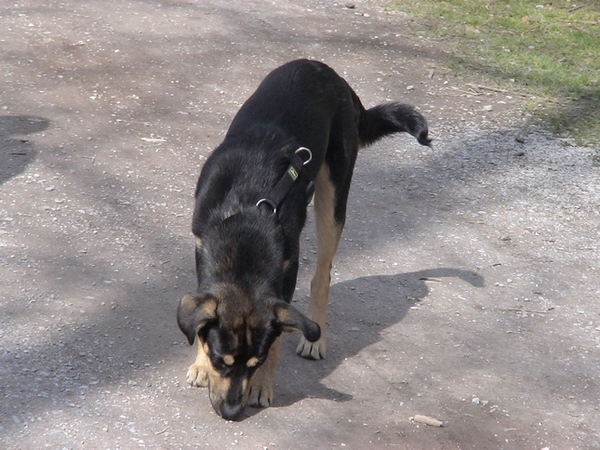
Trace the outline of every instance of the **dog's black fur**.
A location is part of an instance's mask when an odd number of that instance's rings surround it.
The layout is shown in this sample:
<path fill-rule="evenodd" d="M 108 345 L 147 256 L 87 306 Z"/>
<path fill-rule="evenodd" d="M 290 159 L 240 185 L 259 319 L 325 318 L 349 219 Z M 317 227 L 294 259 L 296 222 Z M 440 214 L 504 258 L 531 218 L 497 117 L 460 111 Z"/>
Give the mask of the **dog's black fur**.
<path fill-rule="evenodd" d="M 236 115 L 223 141 L 205 163 L 198 181 L 192 229 L 196 239 L 196 264 L 198 291 L 196 295 L 186 295 L 181 299 L 178 311 L 178 324 L 192 345 L 198 335 L 198 357 L 188 372 L 188 382 L 200 386 L 208 385 L 212 404 L 217 413 L 228 419 L 238 418 L 246 405 L 268 406 L 272 399 L 272 380 L 280 341 L 279 336 L 283 331 L 300 330 L 303 336 L 297 350 L 302 356 L 319 359 L 325 356 L 324 324 L 329 284 L 329 271 L 345 219 L 347 198 L 358 149 L 392 133 L 409 132 L 423 145 L 430 145 L 427 125 L 423 116 L 410 106 L 398 103 L 389 103 L 366 110 L 348 84 L 329 67 L 317 61 L 297 60 L 283 65 L 269 74 Z M 299 240 L 311 194 L 311 181 L 316 184 L 315 201 L 318 248 L 317 271 L 311 285 L 310 320 L 290 305 L 295 288 L 298 268 Z M 295 152 L 301 146 L 312 151 L 312 160 L 306 164 L 282 202 L 275 211 L 267 204 L 257 204 L 258 200 L 265 198 L 285 173 Z"/>

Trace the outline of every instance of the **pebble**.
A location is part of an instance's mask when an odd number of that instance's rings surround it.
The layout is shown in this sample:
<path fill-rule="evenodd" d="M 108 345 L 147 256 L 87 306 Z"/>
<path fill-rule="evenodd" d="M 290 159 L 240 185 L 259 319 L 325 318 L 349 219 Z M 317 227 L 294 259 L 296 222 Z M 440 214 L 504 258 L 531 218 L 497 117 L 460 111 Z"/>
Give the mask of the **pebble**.
<path fill-rule="evenodd" d="M 493 106 L 491 105 L 485 105 L 483 108 L 484 111 L 491 111 L 493 110 Z"/>

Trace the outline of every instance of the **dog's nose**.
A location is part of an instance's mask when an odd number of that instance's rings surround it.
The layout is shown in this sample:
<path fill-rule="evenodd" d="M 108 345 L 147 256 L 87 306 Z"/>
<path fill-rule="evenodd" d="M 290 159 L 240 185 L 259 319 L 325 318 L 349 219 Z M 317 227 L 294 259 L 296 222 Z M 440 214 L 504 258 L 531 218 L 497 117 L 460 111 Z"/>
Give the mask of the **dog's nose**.
<path fill-rule="evenodd" d="M 222 417 L 227 420 L 237 420 L 240 416 L 244 409 L 242 404 L 230 404 L 227 402 L 223 402 L 220 406 L 220 410 L 219 412 Z"/>

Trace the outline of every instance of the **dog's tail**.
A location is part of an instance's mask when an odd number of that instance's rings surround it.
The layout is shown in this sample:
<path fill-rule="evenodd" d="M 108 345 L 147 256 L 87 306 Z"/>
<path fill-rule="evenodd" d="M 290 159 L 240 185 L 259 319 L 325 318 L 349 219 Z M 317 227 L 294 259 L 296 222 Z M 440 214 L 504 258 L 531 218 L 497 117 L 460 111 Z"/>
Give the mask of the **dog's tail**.
<path fill-rule="evenodd" d="M 407 132 L 415 137 L 421 145 L 431 146 L 431 140 L 428 136 L 428 126 L 425 118 L 410 105 L 394 102 L 376 106 L 367 110 L 361 107 L 361 112 L 359 122 L 359 135 L 362 146 L 366 146 L 371 144 L 383 137 L 398 132 Z"/>

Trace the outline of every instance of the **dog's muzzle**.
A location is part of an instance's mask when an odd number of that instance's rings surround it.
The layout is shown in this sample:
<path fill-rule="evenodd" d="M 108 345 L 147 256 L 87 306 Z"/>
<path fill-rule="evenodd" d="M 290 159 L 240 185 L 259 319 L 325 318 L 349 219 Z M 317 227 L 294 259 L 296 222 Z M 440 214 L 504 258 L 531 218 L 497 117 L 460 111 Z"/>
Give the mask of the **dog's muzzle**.
<path fill-rule="evenodd" d="M 215 407 L 215 411 L 223 418 L 227 420 L 235 420 L 239 419 L 241 415 L 245 408 L 245 405 L 241 404 L 230 404 L 224 400 L 218 408 L 218 411 Z"/>

